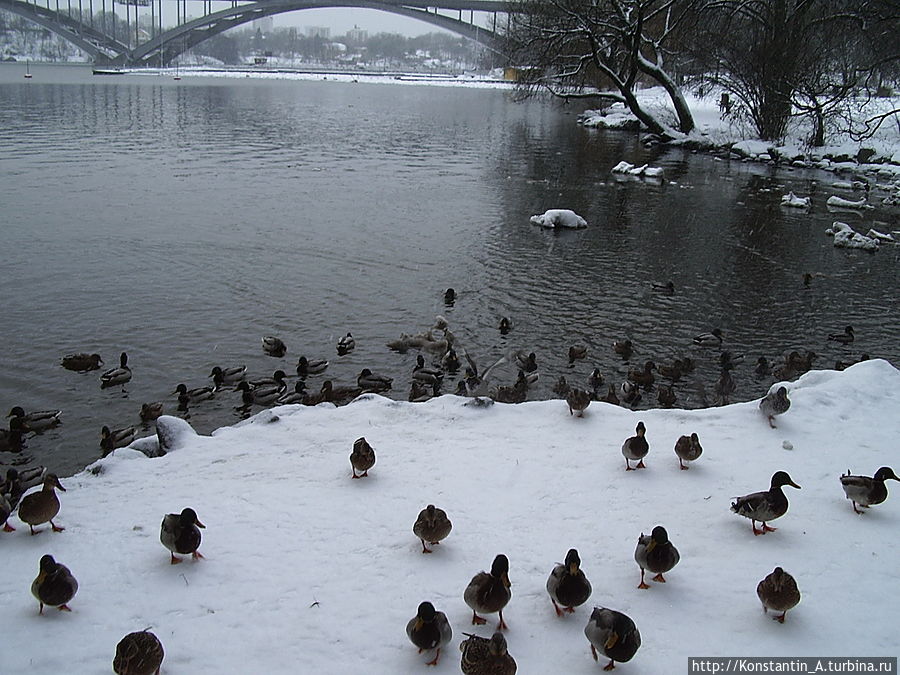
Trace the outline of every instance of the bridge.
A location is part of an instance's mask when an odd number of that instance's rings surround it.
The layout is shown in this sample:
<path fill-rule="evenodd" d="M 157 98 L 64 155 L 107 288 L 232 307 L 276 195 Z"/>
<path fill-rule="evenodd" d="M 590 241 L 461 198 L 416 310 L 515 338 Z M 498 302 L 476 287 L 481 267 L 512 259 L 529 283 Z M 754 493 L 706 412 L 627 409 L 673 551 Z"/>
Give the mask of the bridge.
<path fill-rule="evenodd" d="M 63 37 L 90 55 L 96 65 L 137 67 L 144 66 L 168 66 L 182 53 L 219 33 L 254 20 L 282 13 L 306 9 L 343 7 L 374 9 L 420 20 L 469 38 L 494 51 L 501 52 L 501 42 L 497 29 L 497 14 L 509 12 L 509 2 L 496 0 L 436 0 L 399 0 L 228 0 L 229 7 L 213 11 L 213 0 L 191 0 L 203 3 L 203 14 L 200 18 L 188 17 L 187 0 L 175 0 L 176 18 L 174 27 L 163 28 L 163 0 L 118 0 L 126 9 L 125 32 L 116 35 L 116 21 L 104 21 L 108 15 L 106 0 L 65 0 L 25 0 L 0 0 L 0 8 L 28 19 Z M 475 25 L 474 12 L 493 14 L 492 28 Z M 103 22 L 95 19 L 95 9 L 100 9 Z M 108 0 L 110 13 L 116 0 Z M 446 14 L 455 11 L 456 16 Z"/>

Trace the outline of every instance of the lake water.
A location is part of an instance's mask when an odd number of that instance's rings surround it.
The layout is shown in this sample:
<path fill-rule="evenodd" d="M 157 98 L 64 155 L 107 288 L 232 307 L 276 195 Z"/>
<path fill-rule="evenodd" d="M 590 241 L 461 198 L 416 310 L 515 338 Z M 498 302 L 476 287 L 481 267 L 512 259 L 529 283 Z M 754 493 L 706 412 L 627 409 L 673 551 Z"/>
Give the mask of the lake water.
<path fill-rule="evenodd" d="M 0 379 L 1 410 L 61 408 L 65 424 L 30 440 L 21 455 L 0 454 L 0 464 L 43 463 L 66 476 L 98 457 L 100 428 L 137 424 L 142 402 L 163 400 L 169 413 L 176 412 L 175 385 L 205 386 L 211 366 L 246 364 L 253 377 L 294 370 L 299 355 L 330 360 L 325 376 L 349 385 L 364 366 L 395 377 L 392 397 L 406 399 L 416 352 L 396 354 L 384 343 L 429 326 L 438 312 L 446 316 L 459 343 L 483 365 L 515 348 L 536 352 L 541 376 L 528 398 L 548 398 L 559 374 L 582 386 L 595 365 L 614 384 L 646 359 L 669 364 L 676 356 L 692 356 L 699 367 L 674 387 L 681 407 L 709 403 L 718 371 L 716 354 L 692 347 L 691 336 L 718 326 L 724 331 L 726 348 L 749 357 L 735 371 L 737 401 L 761 397 L 773 380 L 752 376 L 752 364 L 760 354 L 778 360 L 790 349 L 814 349 L 821 368 L 865 352 L 899 363 L 898 247 L 886 247 L 874 255 L 835 249 L 823 232 L 836 218 L 865 230 L 874 223 L 897 230 L 896 211 L 832 215 L 822 206 L 835 176 L 819 171 L 789 171 L 664 149 L 644 149 L 631 133 L 590 131 L 575 124 L 580 108 L 536 101 L 515 103 L 507 91 L 376 84 L 134 75 L 96 78 L 86 67 L 32 66 L 33 80 L 22 79 L 22 64 L 0 65 L 0 241 L 3 257 L 4 358 Z M 100 389 L 97 372 L 77 374 L 58 365 L 64 353 L 99 352 L 110 368 L 126 350 L 135 377 L 124 388 Z M 190 408 L 190 422 L 203 433 L 238 420 L 239 395 L 229 392 Z M 591 223 L 587 230 L 551 233 L 529 225 L 529 217 L 551 208 L 572 208 Z M 660 184 L 614 180 L 609 169 L 622 160 L 663 166 L 668 180 Z M 787 190 L 814 196 L 815 208 L 809 214 L 778 205 Z M 281 360 L 264 355 L 259 338 L 272 334 L 285 339 L 289 353 Z M 628 336 L 637 348 L 630 362 L 612 353 L 611 342 Z M 849 348 L 825 340 L 850 323 L 858 338 Z M 338 358 L 335 341 L 349 330 L 358 341 L 355 352 Z M 588 358 L 569 367 L 566 350 L 574 343 L 588 346 Z M 676 287 L 672 297 L 654 293 L 650 284 L 671 279 Z M 506 364 L 495 371 L 499 382 L 513 383 L 516 368 Z M 501 316 L 510 316 L 515 328 L 505 337 L 496 329 Z M 441 302 L 448 286 L 460 293 L 453 308 Z M 640 406 L 657 405 L 652 391 Z M 805 288 L 803 272 L 817 275 Z M 315 391 L 324 377 L 308 380 Z"/>

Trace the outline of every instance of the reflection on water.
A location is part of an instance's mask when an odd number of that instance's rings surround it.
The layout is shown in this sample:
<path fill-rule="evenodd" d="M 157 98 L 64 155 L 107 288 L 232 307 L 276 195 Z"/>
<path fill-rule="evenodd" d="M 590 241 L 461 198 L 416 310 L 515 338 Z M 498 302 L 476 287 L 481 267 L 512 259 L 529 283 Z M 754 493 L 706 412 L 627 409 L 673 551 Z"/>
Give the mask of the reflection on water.
<path fill-rule="evenodd" d="M 384 344 L 401 333 L 422 330 L 443 312 L 460 344 L 483 365 L 516 348 L 536 352 L 540 375 L 528 398 L 548 398 L 559 375 L 582 386 L 595 366 L 615 385 L 648 358 L 661 365 L 686 355 L 698 361 L 695 372 L 674 385 L 679 405 L 693 407 L 712 402 L 718 354 L 691 346 L 692 335 L 720 326 L 728 349 L 749 357 L 734 372 L 739 401 L 761 396 L 773 379 L 752 376 L 752 364 L 760 354 L 776 360 L 791 349 L 816 350 L 818 367 L 865 352 L 898 361 L 897 249 L 870 254 L 836 250 L 822 232 L 836 217 L 821 208 L 833 176 L 819 172 L 787 171 L 640 146 L 633 135 L 582 129 L 575 124 L 577 110 L 534 102 L 514 104 L 505 92 L 319 82 L 173 80 L 137 75 L 98 81 L 84 68 L 38 67 L 30 83 L 0 66 L 0 154 L 6 366 L 0 376 L 0 401 L 5 408 L 63 408 L 64 425 L 30 440 L 22 457 L 0 454 L 0 463 L 40 461 L 66 475 L 99 456 L 99 429 L 137 424 L 142 402 L 163 400 L 168 412 L 177 412 L 176 385 L 205 386 L 211 367 L 245 364 L 255 378 L 282 368 L 292 376 L 298 355 L 330 359 L 327 373 L 308 379 L 314 391 L 326 376 L 350 385 L 363 367 L 394 376 L 393 396 L 406 399 L 416 353 L 391 353 Z M 60 356 L 71 351 L 100 352 L 110 368 L 125 349 L 135 376 L 124 388 L 100 389 L 96 373 L 76 374 L 59 367 Z M 240 395 L 229 392 L 189 408 L 190 421 L 203 433 L 239 419 Z M 573 208 L 592 225 L 578 232 L 546 232 L 529 224 L 528 217 L 551 208 Z M 664 166 L 666 182 L 619 181 L 608 170 L 620 160 Z M 787 190 L 814 196 L 810 215 L 778 206 Z M 259 338 L 272 334 L 288 342 L 288 355 L 280 360 L 263 354 Z M 896 215 L 876 210 L 862 216 L 840 215 L 865 231 L 874 218 L 897 228 Z M 843 348 L 825 339 L 848 323 L 856 327 L 857 343 Z M 351 330 L 359 346 L 348 356 L 337 356 L 335 340 Z M 630 362 L 613 354 L 611 342 L 628 337 L 636 346 Z M 588 346 L 588 357 L 570 366 L 566 354 L 573 343 Z M 495 372 L 506 385 L 515 380 L 515 367 L 506 363 Z M 500 316 L 513 317 L 514 329 L 503 337 L 497 328 Z M 650 284 L 671 280 L 675 294 L 654 293 Z M 460 293 L 452 308 L 441 302 L 447 286 Z M 656 391 L 646 392 L 641 407 L 656 405 Z M 816 275 L 808 288 L 802 284 L 805 271 Z"/>

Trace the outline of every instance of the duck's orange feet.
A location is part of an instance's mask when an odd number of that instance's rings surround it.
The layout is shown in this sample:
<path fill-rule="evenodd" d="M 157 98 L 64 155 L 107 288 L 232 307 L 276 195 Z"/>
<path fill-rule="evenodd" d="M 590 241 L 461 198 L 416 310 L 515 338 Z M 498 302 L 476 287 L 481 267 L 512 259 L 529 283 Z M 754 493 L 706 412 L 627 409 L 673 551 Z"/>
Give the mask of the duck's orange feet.
<path fill-rule="evenodd" d="M 508 628 L 507 624 L 503 621 L 502 614 L 500 616 L 500 620 L 497 627 L 498 630 L 508 630 Z"/>
<path fill-rule="evenodd" d="M 439 648 L 438 646 L 436 655 L 434 659 L 430 661 L 426 662 L 427 663 L 424 665 L 435 666 L 437 665 L 440 654 L 440 646 Z"/>
<path fill-rule="evenodd" d="M 487 623 L 487 621 L 485 618 L 478 616 L 473 610 L 473 615 L 472 624 L 475 625 L 483 625 Z"/>
<path fill-rule="evenodd" d="M 651 579 L 655 581 L 656 581 L 660 583 L 666 583 L 666 581 L 662 573 L 658 574 Z"/>
<path fill-rule="evenodd" d="M 638 587 L 636 588 L 641 589 L 648 589 L 651 587 L 642 580 Z"/>
<path fill-rule="evenodd" d="M 554 600 L 551 599 L 552 602 L 557 616 L 559 617 L 563 616 L 563 612 Z"/>
<path fill-rule="evenodd" d="M 66 611 L 71 612 L 72 610 L 65 604 L 58 606 L 58 610 L 61 611 Z"/>
<path fill-rule="evenodd" d="M 636 466 L 636 468 L 641 469 L 646 468 L 646 467 L 643 462 L 643 460 L 641 460 Z"/>
<path fill-rule="evenodd" d="M 571 614 L 576 612 L 574 607 L 566 607 L 565 610 L 566 612 Z"/>
<path fill-rule="evenodd" d="M 181 563 L 183 561 L 179 558 L 176 558 L 172 552 L 170 555 L 171 556 L 171 560 L 170 564 L 172 564 L 172 565 Z"/>
<path fill-rule="evenodd" d="M 769 527 L 766 523 L 762 523 L 763 527 L 763 532 L 773 532 L 777 530 L 777 528 L 771 527 Z"/>
<path fill-rule="evenodd" d="M 774 618 L 778 621 L 778 622 L 783 624 L 785 621 L 786 612 L 781 615 Z"/>
<path fill-rule="evenodd" d="M 57 526 L 50 521 L 52 529 L 55 532 L 61 532 L 65 530 L 65 528 L 60 526 Z"/>
<path fill-rule="evenodd" d="M 6 532 L 11 532 L 15 531 L 15 527 L 14 529 L 9 523 L 5 523 L 3 529 Z"/>
<path fill-rule="evenodd" d="M 195 560 L 200 559 L 204 559 L 204 556 L 197 551 L 192 552 L 192 558 Z"/>
<path fill-rule="evenodd" d="M 609 671 L 614 669 L 615 667 L 614 660 L 611 659 L 609 663 L 602 669 L 605 671 Z"/>

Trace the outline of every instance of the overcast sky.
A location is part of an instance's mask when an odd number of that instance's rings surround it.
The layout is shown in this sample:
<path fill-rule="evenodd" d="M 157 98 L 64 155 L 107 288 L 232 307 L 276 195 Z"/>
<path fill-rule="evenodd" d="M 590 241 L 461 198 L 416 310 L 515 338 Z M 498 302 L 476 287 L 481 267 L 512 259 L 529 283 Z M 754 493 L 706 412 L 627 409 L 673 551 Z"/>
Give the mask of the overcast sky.
<path fill-rule="evenodd" d="M 368 31 L 370 35 L 381 32 L 399 33 L 408 36 L 416 36 L 431 32 L 444 32 L 439 28 L 431 24 L 382 11 L 358 8 L 332 8 L 330 9 L 309 9 L 279 14 L 274 17 L 275 26 L 295 26 L 301 31 L 307 26 L 324 26 L 331 27 L 331 36 L 342 35 L 355 26 Z"/>

